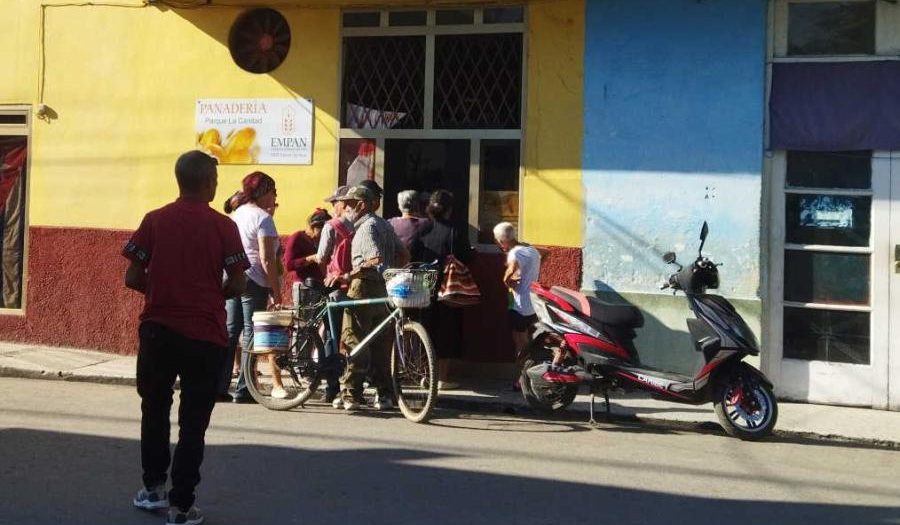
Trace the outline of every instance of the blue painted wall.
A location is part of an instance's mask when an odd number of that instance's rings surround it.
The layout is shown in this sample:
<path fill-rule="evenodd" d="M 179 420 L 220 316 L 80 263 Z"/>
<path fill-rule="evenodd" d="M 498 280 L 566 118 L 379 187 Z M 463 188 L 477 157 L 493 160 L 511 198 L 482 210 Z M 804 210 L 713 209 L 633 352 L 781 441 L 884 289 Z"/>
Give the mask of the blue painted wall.
<path fill-rule="evenodd" d="M 766 0 L 588 0 L 586 6 L 584 172 L 586 208 L 583 288 L 590 290 L 647 293 L 659 293 L 658 285 L 669 269 L 659 260 L 662 253 L 674 249 L 684 261 L 696 254 L 698 232 L 703 220 L 709 220 L 711 232 L 705 253 L 724 263 L 721 292 L 731 297 L 754 298 L 759 297 L 761 176 L 762 172 L 766 25 Z"/>

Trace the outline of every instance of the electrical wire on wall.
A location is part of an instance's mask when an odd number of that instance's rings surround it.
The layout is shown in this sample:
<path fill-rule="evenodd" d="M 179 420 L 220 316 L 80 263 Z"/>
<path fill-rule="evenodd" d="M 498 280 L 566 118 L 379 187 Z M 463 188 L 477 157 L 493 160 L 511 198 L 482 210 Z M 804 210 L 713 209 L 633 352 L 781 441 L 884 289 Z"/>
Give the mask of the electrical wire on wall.
<path fill-rule="evenodd" d="M 155 4 L 177 9 L 220 8 L 254 8 L 258 7 L 273 8 L 285 8 L 330 9 L 334 8 L 347 9 L 388 9 L 395 8 L 406 9 L 410 8 L 461 7 L 468 5 L 480 7 L 505 6 L 512 6 L 508 0 L 487 0 L 475 2 L 467 2 L 463 0 L 406 0 L 385 6 L 385 2 L 352 2 L 335 4 L 324 0 L 317 2 L 285 2 L 274 5 L 270 2 L 261 1 L 255 2 L 236 0 L 147 0 L 151 5 Z M 556 2 L 560 0 L 526 0 L 520 5 L 547 4 Z"/>
<path fill-rule="evenodd" d="M 214 7 L 211 4 L 211 0 L 196 0 L 192 1 L 176 0 L 149 0 L 152 4 L 157 4 L 176 9 L 194 9 L 206 7 Z"/>
<path fill-rule="evenodd" d="M 38 74 L 38 103 L 37 118 L 44 120 L 49 120 L 54 113 L 45 105 L 44 100 L 46 69 L 46 12 L 47 8 L 66 7 L 103 7 L 136 8 L 142 9 L 148 7 L 148 0 L 143 0 L 140 4 L 132 3 L 130 4 L 118 2 L 80 2 L 41 4 L 40 8 L 39 23 L 39 60 L 40 62 Z"/>

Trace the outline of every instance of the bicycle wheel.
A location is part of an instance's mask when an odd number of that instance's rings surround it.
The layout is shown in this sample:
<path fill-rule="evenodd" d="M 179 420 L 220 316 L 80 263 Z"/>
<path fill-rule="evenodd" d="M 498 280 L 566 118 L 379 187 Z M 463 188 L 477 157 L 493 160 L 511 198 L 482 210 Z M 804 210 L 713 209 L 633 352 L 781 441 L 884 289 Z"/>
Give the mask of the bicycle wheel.
<path fill-rule="evenodd" d="M 261 354 L 250 352 L 243 364 L 243 372 L 250 395 L 261 405 L 271 410 L 288 410 L 304 404 L 317 389 L 320 381 L 319 365 L 314 355 L 316 350 L 321 357 L 323 348 L 317 337 L 304 334 L 288 352 L 280 353 L 273 352 Z M 274 377 L 270 359 L 274 358 L 282 385 L 286 395 L 282 397 L 273 397 Z"/>
<path fill-rule="evenodd" d="M 409 420 L 417 423 L 426 421 L 430 416 L 436 400 L 438 391 L 436 377 L 435 357 L 431 341 L 426 330 L 420 323 L 413 321 L 406 321 L 403 325 L 401 334 L 396 337 L 391 356 L 391 374 L 400 412 Z"/>

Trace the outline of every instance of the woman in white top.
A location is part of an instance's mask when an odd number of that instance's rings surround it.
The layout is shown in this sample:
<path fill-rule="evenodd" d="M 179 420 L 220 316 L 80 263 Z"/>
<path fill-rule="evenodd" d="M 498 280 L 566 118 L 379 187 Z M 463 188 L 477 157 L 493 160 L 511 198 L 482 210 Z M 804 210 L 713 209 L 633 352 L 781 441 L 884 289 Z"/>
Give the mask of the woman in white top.
<path fill-rule="evenodd" d="M 257 171 L 246 176 L 242 182 L 242 205 L 232 213 L 231 218 L 237 225 L 244 249 L 251 266 L 247 272 L 247 289 L 241 297 L 241 309 L 233 308 L 228 311 L 230 332 L 242 324 L 243 332 L 243 348 L 248 348 L 253 338 L 253 327 L 252 316 L 254 312 L 267 310 L 269 305 L 278 305 L 282 303 L 282 292 L 280 280 L 278 251 L 280 242 L 273 218 L 269 210 L 275 210 L 277 195 L 275 181 L 267 174 Z M 271 397 L 278 398 L 287 397 L 281 379 L 281 373 L 275 364 L 274 356 L 269 356 L 272 369 L 273 385 Z M 252 402 L 247 388 L 242 365 L 234 395 L 234 402 Z M 245 352 L 241 362 L 249 356 Z"/>

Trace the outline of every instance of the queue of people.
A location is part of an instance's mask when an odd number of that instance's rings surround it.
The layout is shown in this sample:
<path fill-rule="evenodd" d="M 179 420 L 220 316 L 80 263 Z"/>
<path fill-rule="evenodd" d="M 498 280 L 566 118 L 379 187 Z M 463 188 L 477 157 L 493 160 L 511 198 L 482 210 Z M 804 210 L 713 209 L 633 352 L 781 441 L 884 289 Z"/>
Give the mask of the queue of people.
<path fill-rule="evenodd" d="M 397 195 L 401 216 L 387 221 L 377 214 L 384 193 L 375 181 L 365 180 L 351 187 L 342 186 L 324 200 L 332 205 L 333 215 L 320 208 L 311 211 L 304 229 L 291 235 L 283 251 L 273 217 L 278 207 L 276 181 L 258 170 L 243 178 L 241 188 L 224 202 L 225 217 L 209 207 L 217 191 L 217 160 L 203 152 L 191 151 L 180 156 L 174 168 L 180 196 L 173 203 L 147 214 L 121 253 L 131 262 L 125 273 L 125 286 L 144 295 L 145 305 L 140 317 L 137 389 L 142 400 L 141 443 L 143 485 L 133 500 L 134 506 L 145 510 L 168 509 L 168 523 L 200 524 L 204 516 L 194 504 L 207 427 L 216 401 L 252 402 L 241 367 L 235 370 L 237 356 L 248 359 L 237 347 L 249 348 L 253 339 L 253 314 L 283 304 L 282 280 L 320 280 L 336 288 L 335 299 L 383 298 L 387 295 L 383 271 L 416 260 L 444 264 L 451 256 L 465 264 L 473 253 L 466 231 L 453 226 L 454 195 L 441 189 L 426 195 L 410 190 Z M 393 397 L 389 368 L 392 337 L 386 332 L 366 351 L 345 364 L 342 375 L 328 378 L 325 400 L 340 409 L 355 410 L 367 403 L 362 396 L 365 379 L 376 387 L 375 410 L 391 409 Z M 540 255 L 536 249 L 518 240 L 513 224 L 501 223 L 494 228 L 495 240 L 507 256 L 503 281 L 510 291 L 509 314 L 518 360 L 535 320 L 528 289 L 539 273 Z M 432 337 L 439 357 L 439 388 L 455 387 L 447 379 L 447 360 L 461 355 L 462 322 L 459 309 L 437 302 L 420 315 Z M 384 304 L 357 306 L 329 319 L 341 341 L 326 341 L 326 357 L 348 353 L 389 314 Z M 170 414 L 175 378 L 180 376 L 181 402 L 178 418 L 180 433 L 173 457 L 169 452 Z M 273 383 L 272 398 L 286 397 L 274 356 L 269 361 Z M 227 391 L 236 370 L 238 380 L 232 397 Z M 172 489 L 165 490 L 170 466 Z"/>
<path fill-rule="evenodd" d="M 238 298 L 228 299 L 228 356 L 219 381 L 218 400 L 252 404 L 239 363 L 238 339 L 243 332 L 242 347 L 249 345 L 253 338 L 252 313 L 281 303 L 281 278 L 303 283 L 309 279 L 334 287 L 333 300 L 384 297 L 382 269 L 401 266 L 410 261 L 437 262 L 437 268 L 444 268 L 449 256 L 467 265 L 474 254 L 466 229 L 453 226 L 453 194 L 442 189 L 429 193 L 406 189 L 396 196 L 401 215 L 385 221 L 378 215 L 384 190 L 373 180 L 364 180 L 354 187 L 342 186 L 323 201 L 331 204 L 333 213 L 317 207 L 307 218 L 305 228 L 290 235 L 284 250 L 280 250 L 273 216 L 277 207 L 275 182 L 266 173 L 253 172 L 242 181 L 243 188 L 225 201 L 224 209 L 237 225 L 250 265 L 247 290 Z M 506 255 L 506 269 L 502 279 L 510 294 L 508 320 L 519 366 L 535 317 L 527 287 L 537 279 L 541 256 L 535 248 L 519 241 L 512 223 L 499 223 L 494 229 L 495 240 Z M 351 364 L 344 360 L 336 365 L 338 371 L 328 375 L 324 401 L 351 411 L 367 404 L 362 397 L 362 382 L 368 378 L 378 392 L 371 406 L 381 410 L 392 405 L 388 374 L 390 337 L 387 333 L 369 356 L 357 357 Z M 458 384 L 449 380 L 449 361 L 462 356 L 462 310 L 436 301 L 418 317 L 431 334 L 438 358 L 439 390 L 457 389 Z M 382 305 L 331 311 L 323 331 L 326 358 L 347 354 L 387 313 Z M 269 362 L 274 383 L 271 395 L 277 398 L 286 396 L 275 360 Z M 238 376 L 233 397 L 227 393 L 232 376 Z M 332 341 L 329 325 L 334 324 L 341 341 Z"/>

